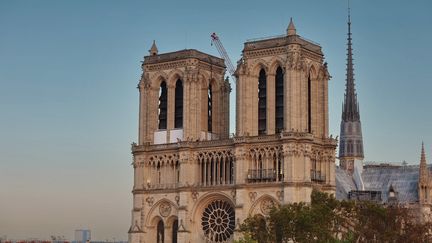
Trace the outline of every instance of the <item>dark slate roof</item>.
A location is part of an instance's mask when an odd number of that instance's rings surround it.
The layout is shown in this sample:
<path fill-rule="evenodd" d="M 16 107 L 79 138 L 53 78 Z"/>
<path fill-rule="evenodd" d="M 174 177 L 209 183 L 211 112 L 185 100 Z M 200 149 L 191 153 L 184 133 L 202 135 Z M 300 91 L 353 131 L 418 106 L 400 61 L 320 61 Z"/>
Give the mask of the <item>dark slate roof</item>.
<path fill-rule="evenodd" d="M 357 190 L 357 189 L 354 182 L 352 177 L 344 170 L 339 167 L 336 167 L 336 198 L 340 200 L 344 200 L 348 199 L 348 193 L 352 190 Z"/>
<path fill-rule="evenodd" d="M 418 189 L 419 165 L 411 166 L 375 165 L 377 166 L 365 166 L 362 175 L 363 182 L 366 190 L 375 191 L 381 191 L 382 198 L 382 202 L 386 203 L 388 199 L 388 193 L 391 185 L 392 185 L 397 194 L 398 201 L 402 203 L 409 203 L 418 202 Z M 357 190 L 351 176 L 347 174 L 347 172 L 342 169 L 338 168 L 336 170 L 336 198 L 341 199 L 346 199 L 349 190 Z"/>
<path fill-rule="evenodd" d="M 366 191 L 367 190 L 382 191 L 382 198 L 383 202 L 387 202 L 388 194 L 391 184 L 397 193 L 397 198 L 399 202 L 406 203 L 414 202 L 418 201 L 418 186 L 419 170 L 419 166 L 387 166 L 378 167 L 365 167 L 362 176 Z"/>

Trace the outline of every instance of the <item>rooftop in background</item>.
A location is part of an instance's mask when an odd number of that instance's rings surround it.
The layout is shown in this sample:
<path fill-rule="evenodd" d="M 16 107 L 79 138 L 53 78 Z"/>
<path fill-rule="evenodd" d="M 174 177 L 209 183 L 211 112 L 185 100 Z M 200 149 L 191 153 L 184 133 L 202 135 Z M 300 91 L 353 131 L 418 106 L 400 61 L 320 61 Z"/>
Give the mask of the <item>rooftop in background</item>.
<path fill-rule="evenodd" d="M 377 191 L 381 192 L 382 202 L 386 203 L 388 200 L 388 195 L 391 186 L 398 194 L 397 198 L 398 202 L 405 203 L 413 203 L 418 202 L 418 191 L 419 169 L 419 165 L 405 165 L 403 163 L 370 163 L 364 166 L 362 177 L 366 191 Z M 349 191 L 358 191 L 351 176 L 349 176 L 347 172 L 337 166 L 336 173 L 336 178 L 337 188 L 336 197 L 340 199 L 347 199 Z M 431 166 L 428 166 L 430 172 Z"/>

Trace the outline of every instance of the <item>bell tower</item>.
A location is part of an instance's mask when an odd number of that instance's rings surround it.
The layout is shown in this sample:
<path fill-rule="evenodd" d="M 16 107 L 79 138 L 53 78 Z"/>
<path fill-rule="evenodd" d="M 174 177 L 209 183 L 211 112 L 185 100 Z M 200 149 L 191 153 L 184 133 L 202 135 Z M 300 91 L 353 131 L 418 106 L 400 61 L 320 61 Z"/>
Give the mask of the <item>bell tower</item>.
<path fill-rule="evenodd" d="M 276 38 L 252 40 L 244 43 L 243 56 L 237 70 L 237 107 L 236 132 L 237 136 L 275 135 L 284 132 L 296 132 L 307 133 L 319 138 L 326 138 L 328 134 L 328 82 L 330 78 L 321 48 L 318 44 L 306 40 L 298 35 L 292 18 L 284 35 Z"/>
<path fill-rule="evenodd" d="M 142 65 L 143 73 L 138 86 L 140 94 L 139 133 L 139 144 L 159 144 L 174 143 L 187 140 L 206 140 L 225 138 L 229 135 L 229 97 L 230 89 L 229 82 L 224 80 L 225 67 L 224 60 L 192 49 L 169 53 L 159 54 L 154 41 L 152 46 Z"/>

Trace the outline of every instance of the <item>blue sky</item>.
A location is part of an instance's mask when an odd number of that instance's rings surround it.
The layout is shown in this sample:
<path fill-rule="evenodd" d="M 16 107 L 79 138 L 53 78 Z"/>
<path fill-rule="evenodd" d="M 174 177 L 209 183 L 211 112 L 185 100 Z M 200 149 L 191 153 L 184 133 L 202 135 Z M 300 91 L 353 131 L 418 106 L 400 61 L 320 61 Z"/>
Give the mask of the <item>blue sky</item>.
<path fill-rule="evenodd" d="M 107 0 L 79 1 L 0 1 L 0 233 L 11 238 L 41 237 L 46 239 L 51 235 L 63 235 L 71 240 L 75 229 L 90 228 L 94 239 L 127 239 L 130 217 L 133 168 L 131 164 L 130 144 L 137 140 L 138 94 L 136 87 L 141 74 L 140 63 L 155 39 L 160 52 L 168 52 L 186 48 L 193 48 L 218 56 L 215 47 L 210 45 L 210 33 L 218 33 L 233 62 L 238 61 L 245 39 L 283 34 L 292 16 L 299 35 L 321 44 L 332 76 L 329 87 L 330 133 L 338 136 L 345 80 L 346 46 L 346 0 L 271 1 L 111 1 Z M 432 155 L 432 118 L 430 93 L 432 89 L 432 33 L 430 29 L 432 22 L 432 3 L 426 0 L 408 1 L 367 1 L 352 1 L 352 26 L 356 85 L 360 104 L 366 160 L 381 161 L 407 161 L 414 164 L 419 162 L 421 140 L 425 141 L 427 155 Z"/>

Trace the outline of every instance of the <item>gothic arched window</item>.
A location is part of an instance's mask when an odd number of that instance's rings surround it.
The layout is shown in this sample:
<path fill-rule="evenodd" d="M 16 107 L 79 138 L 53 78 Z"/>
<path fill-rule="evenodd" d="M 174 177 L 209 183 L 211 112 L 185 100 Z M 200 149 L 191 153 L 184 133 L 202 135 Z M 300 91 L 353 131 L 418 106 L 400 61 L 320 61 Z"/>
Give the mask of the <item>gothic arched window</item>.
<path fill-rule="evenodd" d="M 311 103 L 312 96 L 311 98 L 311 78 L 309 74 L 307 86 L 308 98 L 308 132 L 311 133 L 312 131 L 312 120 L 311 113 L 312 115 L 311 105 L 312 101 Z"/>
<path fill-rule="evenodd" d="M 266 132 L 266 109 L 266 80 L 266 73 L 264 69 L 261 69 L 259 73 L 258 86 L 258 134 L 265 134 Z"/>
<path fill-rule="evenodd" d="M 161 166 L 159 162 L 156 167 L 157 171 L 157 179 L 159 185 L 161 182 Z"/>
<path fill-rule="evenodd" d="M 221 200 L 216 200 L 207 205 L 207 206 L 203 211 L 201 218 L 201 224 L 203 232 L 207 242 L 230 242 L 235 228 L 235 210 L 232 205 L 225 201 Z"/>
<path fill-rule="evenodd" d="M 162 220 L 160 220 L 157 225 L 157 243 L 164 243 L 164 224 Z"/>
<path fill-rule="evenodd" d="M 159 95 L 159 105 L 158 109 L 159 119 L 158 129 L 167 129 L 167 89 L 166 82 L 164 81 L 160 84 Z"/>
<path fill-rule="evenodd" d="M 278 67 L 276 71 L 275 80 L 275 110 L 275 124 L 276 132 L 279 132 L 283 130 L 284 122 L 284 92 L 284 76 L 283 71 L 281 67 Z"/>
<path fill-rule="evenodd" d="M 175 101 L 174 128 L 183 128 L 183 85 L 181 80 L 179 78 L 176 83 L 175 90 Z"/>
<path fill-rule="evenodd" d="M 212 87 L 213 86 L 209 85 L 208 92 L 208 124 L 208 132 L 212 132 L 212 120 L 213 116 L 212 111 L 213 113 L 212 107 L 213 109 L 212 104 L 213 97 L 212 92 Z"/>
<path fill-rule="evenodd" d="M 177 239 L 178 227 L 178 220 L 176 220 L 178 219 L 174 220 L 172 228 L 172 241 L 173 243 L 177 243 Z"/>

